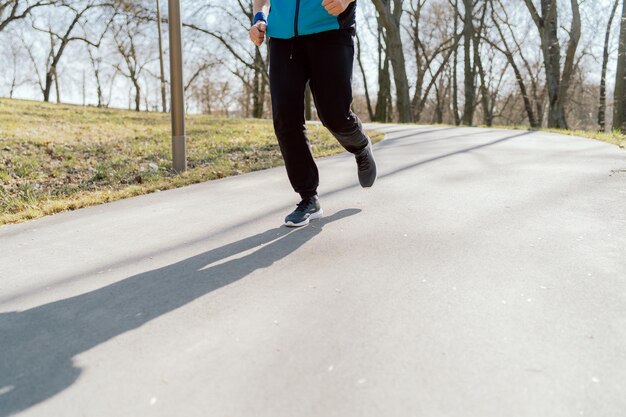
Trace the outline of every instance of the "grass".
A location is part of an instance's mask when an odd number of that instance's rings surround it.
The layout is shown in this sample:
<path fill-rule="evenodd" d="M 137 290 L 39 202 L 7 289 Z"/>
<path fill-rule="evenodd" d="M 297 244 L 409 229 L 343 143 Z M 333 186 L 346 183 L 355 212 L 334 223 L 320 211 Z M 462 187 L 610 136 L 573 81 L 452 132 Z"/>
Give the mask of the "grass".
<path fill-rule="evenodd" d="M 273 167 L 283 163 L 270 120 L 230 119 L 207 116 L 190 116 L 187 120 L 189 170 L 179 175 L 171 169 L 170 117 L 166 114 L 144 113 L 110 109 L 99 109 L 79 106 L 49 104 L 33 101 L 0 99 L 0 196 L 0 224 L 15 223 L 37 218 L 47 215 L 129 197 Z M 344 152 L 336 140 L 321 126 L 309 126 L 309 136 L 315 156 L 320 157 Z M 381 133 L 371 132 L 374 142 L 384 138 Z"/>
<path fill-rule="evenodd" d="M 527 126 L 520 125 L 508 126 L 501 126 L 492 126 L 492 128 L 515 130 L 538 131 L 581 137 L 593 139 L 619 146 L 621 148 L 626 148 L 626 135 L 616 130 L 610 132 L 606 132 L 582 130 L 571 130 L 548 128 L 534 129 Z M 482 125 L 478 127 L 488 127 L 483 125 Z"/>
<path fill-rule="evenodd" d="M 621 148 L 626 148 L 626 135 L 616 130 L 609 132 L 588 131 L 580 130 L 549 129 L 541 129 L 544 131 L 572 136 L 577 136 L 589 138 L 613 144 L 618 146 Z"/>

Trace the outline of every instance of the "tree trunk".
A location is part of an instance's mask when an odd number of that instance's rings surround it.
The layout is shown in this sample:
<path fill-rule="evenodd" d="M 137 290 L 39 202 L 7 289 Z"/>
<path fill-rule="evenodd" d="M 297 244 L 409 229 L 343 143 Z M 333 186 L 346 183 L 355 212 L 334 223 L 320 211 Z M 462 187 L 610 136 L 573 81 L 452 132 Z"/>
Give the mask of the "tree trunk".
<path fill-rule="evenodd" d="M 391 99 L 391 90 L 390 65 L 389 59 L 385 56 L 384 60 L 384 64 L 383 68 L 379 70 L 379 88 L 375 112 L 375 121 L 388 122 L 392 120 L 393 109 L 390 105 Z"/>
<path fill-rule="evenodd" d="M 392 14 L 390 4 L 390 0 L 372 0 L 379 14 L 380 18 L 379 22 L 383 25 L 386 33 L 386 50 L 391 62 L 393 68 L 394 80 L 396 88 L 396 104 L 398 115 L 398 121 L 402 123 L 409 123 L 413 120 L 411 108 L 411 102 L 409 92 L 409 84 L 406 71 L 405 59 L 402 42 L 400 20 L 402 12 L 402 0 L 394 0 L 394 10 Z"/>
<path fill-rule="evenodd" d="M 45 86 L 43 92 L 44 103 L 45 102 L 50 102 L 50 96 L 52 88 L 53 80 L 53 74 L 49 71 L 46 75 L 46 79 Z"/>
<path fill-rule="evenodd" d="M 57 75 L 55 71 L 54 77 L 54 81 L 56 97 L 56 101 L 59 105 L 61 103 L 60 90 L 59 86 L 58 73 Z"/>
<path fill-rule="evenodd" d="M 544 25 L 542 39 L 544 54 L 544 62 L 549 101 L 548 128 L 564 128 L 563 117 L 564 119 L 564 110 L 559 97 L 559 85 L 561 76 L 560 69 L 560 61 L 561 53 L 560 44 L 558 38 L 558 7 L 555 0 L 541 0 L 542 15 L 547 16 L 554 1 L 554 12 L 552 17 Z"/>
<path fill-rule="evenodd" d="M 12 99 L 16 88 L 17 86 L 17 77 L 15 69 L 14 71 L 9 94 L 9 98 Z"/>
<path fill-rule="evenodd" d="M 415 4 L 411 6 L 412 10 L 410 15 L 411 21 L 411 29 L 414 55 L 416 66 L 416 77 L 413 97 L 411 105 L 413 113 L 413 120 L 419 123 L 423 109 L 419 105 L 422 97 L 422 93 L 426 75 L 428 72 L 430 62 L 424 47 L 422 49 L 422 40 L 420 34 L 420 28 L 422 8 L 424 4 L 422 0 L 418 0 Z"/>
<path fill-rule="evenodd" d="M 490 101 L 490 94 L 482 61 L 480 54 L 480 46 L 482 39 L 482 33 L 485 27 L 485 18 L 488 5 L 485 2 L 483 9 L 479 27 L 473 39 L 474 45 L 474 56 L 475 68 L 478 72 L 480 83 L 481 102 L 483 114 L 483 124 L 489 127 L 493 126 L 493 113 Z"/>
<path fill-rule="evenodd" d="M 100 70 L 98 60 L 94 56 L 89 47 L 87 47 L 87 51 L 89 56 L 90 62 L 92 66 L 94 79 L 96 84 L 97 102 L 97 107 L 99 108 L 103 107 L 104 103 L 103 94 L 102 81 L 100 75 Z"/>
<path fill-rule="evenodd" d="M 619 45 L 619 51 L 615 85 L 614 102 L 614 110 L 613 129 L 618 130 L 623 133 L 626 133 L 626 50 L 626 2 L 624 2 L 621 21 Z"/>
<path fill-rule="evenodd" d="M 100 74 L 98 69 L 97 68 L 94 72 L 95 77 L 96 81 L 97 99 L 98 101 L 97 103 L 97 107 L 100 108 L 104 106 L 103 93 L 102 84 L 100 78 Z"/>
<path fill-rule="evenodd" d="M 454 49 L 453 72 L 453 84 L 452 88 L 453 92 L 453 104 L 454 122 L 457 127 L 461 124 L 461 120 L 459 112 L 458 101 L 458 44 L 456 44 Z M 458 32 L 458 0 L 455 0 L 455 7 L 454 5 L 455 13 L 454 30 L 455 36 Z"/>
<path fill-rule="evenodd" d="M 255 65 L 253 78 L 252 93 L 253 108 L 252 109 L 252 116 L 259 119 L 263 117 L 264 107 L 264 98 L 262 95 L 262 80 L 263 74 L 261 73 L 262 69 L 262 62 L 263 58 L 259 48 L 255 48 Z"/>
<path fill-rule="evenodd" d="M 162 109 L 163 113 L 167 112 L 167 107 L 166 88 L 164 66 L 164 61 L 162 41 L 161 19 L 160 6 L 160 0 L 156 0 L 157 25 L 158 37 L 159 58 L 160 70 L 160 85 L 161 89 Z"/>
<path fill-rule="evenodd" d="M 576 53 L 581 36 L 581 22 L 580 9 L 578 0 L 571 0 L 572 17 L 572 21 L 569 33 L 570 37 L 567 48 L 563 68 L 562 75 L 559 86 L 559 101 L 560 107 L 559 122 L 562 128 L 569 129 L 567 120 L 566 105 L 568 102 L 568 94 L 575 68 Z"/>
<path fill-rule="evenodd" d="M 491 108 L 489 92 L 485 72 L 482 63 L 481 59 L 476 53 L 477 66 L 479 74 L 480 79 L 480 83 L 481 103 L 483 114 L 483 124 L 489 127 L 493 126 L 493 114 Z"/>
<path fill-rule="evenodd" d="M 476 100 L 476 90 L 474 64 L 472 61 L 472 43 L 474 39 L 474 0 L 462 0 L 465 7 L 465 15 L 463 18 L 463 42 L 465 62 L 464 80 L 465 94 L 465 106 L 463 112 L 463 124 L 470 127 L 474 121 L 474 104 Z"/>
<path fill-rule="evenodd" d="M 433 118 L 433 122 L 436 124 L 443 124 L 443 115 L 445 103 L 445 98 L 447 89 L 444 82 L 443 78 L 439 80 L 439 85 L 436 84 L 434 85 L 436 97 L 436 104 L 434 113 Z"/>
<path fill-rule="evenodd" d="M 620 0 L 615 0 L 614 4 L 611 11 L 605 35 L 601 76 L 600 93 L 599 102 L 598 119 L 599 131 L 606 131 L 606 77 L 609 58 L 609 46 L 611 30 L 616 11 Z"/>
<path fill-rule="evenodd" d="M 361 47 L 360 38 L 357 32 L 356 37 L 357 52 L 356 56 L 357 62 L 359 66 L 363 81 L 364 85 L 365 95 L 367 108 L 368 112 L 369 120 L 374 121 L 374 114 L 370 97 L 367 79 L 364 67 L 362 63 L 361 54 Z"/>
<path fill-rule="evenodd" d="M 524 0 L 540 33 L 549 102 L 548 127 L 568 129 L 565 107 L 570 81 L 574 70 L 575 56 L 580 38 L 581 22 L 578 0 L 571 0 L 572 16 L 572 24 L 569 31 L 570 37 L 562 73 L 561 72 L 561 48 L 558 37 L 558 11 L 557 0 L 541 0 L 541 16 L 537 11 L 531 0 Z"/>
<path fill-rule="evenodd" d="M 463 0 L 465 8 L 464 23 L 464 84 L 465 98 L 464 113 L 462 123 L 467 126 L 473 125 L 474 114 L 475 92 L 475 67 L 472 61 L 472 43 L 474 40 L 473 14 L 474 0 Z"/>
<path fill-rule="evenodd" d="M 265 65 L 262 70 L 261 79 L 260 95 L 261 101 L 261 114 L 260 118 L 264 116 L 265 111 L 264 111 L 267 106 L 267 90 L 269 81 L 269 77 L 265 76 L 264 70 L 265 72 Z M 262 63 L 269 62 L 269 48 L 267 48 L 267 55 Z"/>
<path fill-rule="evenodd" d="M 574 70 L 576 53 L 580 38 L 581 24 L 580 12 L 578 0 L 570 0 L 572 11 L 572 24 L 569 30 L 570 37 L 562 71 L 561 70 L 561 48 L 558 37 L 558 11 L 557 0 L 541 0 L 541 16 L 531 0 L 524 0 L 527 7 L 540 34 L 544 63 L 549 104 L 548 121 L 548 127 L 567 129 L 566 111 L 567 95 Z"/>
<path fill-rule="evenodd" d="M 137 79 L 133 80 L 133 84 L 135 89 L 135 111 L 139 112 L 140 111 L 141 97 L 141 91 L 140 87 L 139 82 Z"/>
<path fill-rule="evenodd" d="M 384 46 L 383 29 L 379 26 L 378 33 L 378 86 L 379 86 L 374 117 L 372 121 L 386 122 L 390 121 L 393 110 L 392 106 L 390 106 L 391 98 L 390 62 Z"/>
<path fill-rule="evenodd" d="M 529 97 L 528 92 L 521 73 L 518 66 L 515 62 L 512 54 L 508 52 L 507 58 L 513 69 L 521 92 L 524 104 L 525 109 L 528 117 L 531 128 L 537 129 L 541 127 L 541 122 L 537 118 L 533 109 L 531 101 Z"/>

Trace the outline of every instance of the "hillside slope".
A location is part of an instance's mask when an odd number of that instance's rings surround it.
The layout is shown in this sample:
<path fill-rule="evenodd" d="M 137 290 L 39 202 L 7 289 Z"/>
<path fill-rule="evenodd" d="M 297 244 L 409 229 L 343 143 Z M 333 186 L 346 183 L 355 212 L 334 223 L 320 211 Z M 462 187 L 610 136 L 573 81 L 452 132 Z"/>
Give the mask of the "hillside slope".
<path fill-rule="evenodd" d="M 208 116 L 191 116 L 187 118 L 189 171 L 177 176 L 171 168 L 170 114 L 134 112 L 123 110 L 52 104 L 21 100 L 0 99 L 0 182 L 0 224 L 17 222 L 49 214 L 141 194 L 272 167 L 283 164 L 270 120 L 232 119 Z M 309 135 L 317 157 L 344 151 L 326 130 L 318 126 L 311 126 Z"/>

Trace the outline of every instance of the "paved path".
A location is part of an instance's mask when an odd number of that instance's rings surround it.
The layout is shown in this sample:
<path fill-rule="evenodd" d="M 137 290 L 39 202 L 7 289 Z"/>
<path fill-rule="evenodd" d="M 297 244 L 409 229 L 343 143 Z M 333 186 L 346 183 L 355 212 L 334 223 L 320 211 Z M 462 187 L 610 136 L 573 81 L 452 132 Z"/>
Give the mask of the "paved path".
<path fill-rule="evenodd" d="M 53 216 L 33 222 L 0 228 L 0 416 L 200 416 L 204 417 L 497 416 L 624 416 L 626 405 L 626 152 L 594 140 L 530 132 L 436 127 L 385 126 L 389 138 L 375 147 L 381 175 L 373 190 L 359 189 L 352 156 L 344 155 L 321 160 L 321 201 L 328 215 L 305 229 L 289 230 L 279 225 L 296 202 L 282 167 Z"/>

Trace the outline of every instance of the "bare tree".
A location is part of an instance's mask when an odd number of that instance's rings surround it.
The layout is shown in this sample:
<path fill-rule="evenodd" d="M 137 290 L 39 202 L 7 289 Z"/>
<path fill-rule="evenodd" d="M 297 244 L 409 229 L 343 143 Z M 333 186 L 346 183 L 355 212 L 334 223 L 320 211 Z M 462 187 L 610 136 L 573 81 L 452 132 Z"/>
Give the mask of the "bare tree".
<path fill-rule="evenodd" d="M 435 96 L 435 107 L 433 117 L 433 123 L 442 124 L 444 120 L 444 113 L 446 106 L 446 97 L 449 96 L 450 90 L 450 83 L 446 84 L 447 79 L 449 81 L 451 77 L 440 77 L 438 82 L 434 84 Z M 447 65 L 446 70 L 450 71 L 449 65 Z"/>
<path fill-rule="evenodd" d="M 559 26 L 558 21 L 558 0 L 540 0 L 540 13 L 531 0 L 524 0 L 532 18 L 540 34 L 549 100 L 548 127 L 568 129 L 566 114 L 567 95 L 574 70 L 576 53 L 581 35 L 581 24 L 579 0 L 570 0 L 572 12 L 572 20 L 569 32 L 569 40 L 563 65 L 561 68 L 561 47 L 558 35 Z"/>
<path fill-rule="evenodd" d="M 230 63 L 226 63 L 231 73 L 241 80 L 251 100 L 250 113 L 252 117 L 259 118 L 264 117 L 266 99 L 269 89 L 268 52 L 263 53 L 260 47 L 256 47 L 247 42 L 239 42 L 242 36 L 246 36 L 251 23 L 253 15 L 252 3 L 247 0 L 237 0 L 236 5 L 216 4 L 203 5 L 195 11 L 194 16 L 201 17 L 210 12 L 213 16 L 216 10 L 224 16 L 223 22 L 230 22 L 230 27 L 216 28 L 207 28 L 200 24 L 188 22 L 182 25 L 197 32 L 205 34 L 218 41 L 224 50 L 228 52 L 231 58 Z"/>
<path fill-rule="evenodd" d="M 134 109 L 140 112 L 142 92 L 140 81 L 142 74 L 146 67 L 151 61 L 150 56 L 145 53 L 146 48 L 142 48 L 140 44 L 140 39 L 143 33 L 143 22 L 134 18 L 133 14 L 125 13 L 120 20 L 114 24 L 113 38 L 122 61 L 114 66 L 118 73 L 127 78 L 131 82 L 135 92 L 134 97 Z"/>
<path fill-rule="evenodd" d="M 370 121 L 387 122 L 393 120 L 393 100 L 391 90 L 390 65 L 389 57 L 386 52 L 386 45 L 384 29 L 379 22 L 378 13 L 372 3 L 363 3 L 359 5 L 362 11 L 361 16 L 365 15 L 364 19 L 358 25 L 359 29 L 356 34 L 356 59 L 360 72 L 365 92 L 364 97 L 355 97 L 355 103 L 364 105 L 358 112 L 367 112 Z M 372 65 L 376 66 L 376 78 L 372 84 L 368 79 L 368 70 Z"/>
<path fill-rule="evenodd" d="M 526 68 L 530 66 L 518 41 L 515 34 L 515 30 L 510 21 L 506 9 L 502 4 L 501 0 L 495 0 L 499 6 L 499 13 L 494 4 L 494 0 L 490 0 L 491 6 L 491 19 L 498 34 L 497 40 L 485 39 L 491 46 L 502 53 L 513 70 L 521 95 L 530 126 L 533 128 L 539 128 L 541 124 L 540 120 L 537 116 L 532 98 L 527 87 L 526 80 L 518 63 L 516 57 L 522 61 Z M 509 35 L 516 47 L 513 49 L 508 40 Z M 533 82 L 533 89 L 537 90 L 536 84 L 531 76 L 531 82 Z M 502 28 L 502 26 L 507 28 L 508 36 Z M 542 109 L 538 109 L 542 114 Z"/>
<path fill-rule="evenodd" d="M 108 107 L 112 96 L 112 90 L 115 83 L 116 76 L 118 74 L 116 70 L 111 70 L 111 65 L 108 61 L 107 56 L 102 50 L 104 48 L 95 48 L 88 45 L 86 48 L 93 78 L 95 82 L 95 88 L 97 100 L 97 107 Z M 108 84 L 108 94 L 105 94 L 105 89 Z"/>
<path fill-rule="evenodd" d="M 437 86 L 438 79 L 442 76 L 453 53 L 457 49 L 461 35 L 454 33 L 450 34 L 450 29 L 440 23 L 451 20 L 449 8 L 441 7 L 435 7 L 432 11 L 432 21 L 423 34 L 420 26 L 421 22 L 428 23 L 424 19 L 422 12 L 427 0 L 420 0 L 412 4 L 409 16 L 410 26 L 409 35 L 412 41 L 413 51 L 415 55 L 416 69 L 417 74 L 412 102 L 412 108 L 414 121 L 420 121 L 428 99 L 433 88 Z"/>
<path fill-rule="evenodd" d="M 197 100 L 200 104 L 202 113 L 212 115 L 217 115 L 228 116 L 233 103 L 233 96 L 229 82 L 217 81 L 214 80 L 205 74 L 200 81 L 197 86 L 193 87 L 193 93 Z"/>
<path fill-rule="evenodd" d="M 458 104 L 458 45 L 454 49 L 453 54 L 454 54 L 452 78 L 452 92 L 453 96 L 452 101 L 453 108 L 454 124 L 458 127 L 461 123 L 461 121 Z M 457 13 L 458 7 L 458 0 L 455 0 L 453 5 L 454 15 L 454 34 L 458 33 L 459 18 L 459 14 Z"/>
<path fill-rule="evenodd" d="M 606 123 L 605 119 L 606 115 L 606 80 L 609 57 L 609 48 L 612 25 L 620 0 L 615 0 L 615 1 L 611 10 L 606 30 L 604 43 L 602 65 L 601 73 L 600 92 L 598 112 L 598 123 L 600 131 L 604 131 L 606 127 Z"/>
<path fill-rule="evenodd" d="M 166 86 L 164 64 L 163 49 L 163 45 L 161 25 L 161 21 L 160 0 L 156 0 L 156 17 L 157 27 L 158 49 L 160 70 L 159 75 L 160 86 L 161 90 L 162 110 L 165 113 L 167 109 Z"/>
<path fill-rule="evenodd" d="M 34 1 L 26 0 L 0 0 L 0 33 L 11 23 L 28 17 L 32 11 L 40 7 L 53 5 L 58 3 L 58 0 L 38 0 Z"/>
<path fill-rule="evenodd" d="M 472 43 L 475 42 L 475 30 L 473 21 L 474 17 L 474 0 L 463 0 L 464 8 L 463 22 L 464 26 L 463 32 L 464 46 L 464 80 L 465 102 L 462 123 L 467 126 L 471 126 L 473 123 L 475 104 L 475 96 L 476 92 L 475 79 L 475 74 L 476 62 L 472 58 Z"/>
<path fill-rule="evenodd" d="M 613 129 L 626 133 L 626 2 L 624 2 L 622 9 L 622 13 L 620 29 L 619 48 L 614 97 L 614 108 Z"/>
<path fill-rule="evenodd" d="M 386 49 L 393 68 L 394 80 L 396 88 L 396 108 L 398 115 L 398 121 L 404 123 L 413 121 L 413 115 L 411 109 L 411 104 L 409 87 L 403 45 L 401 35 L 401 20 L 403 12 L 403 0 L 377 0 L 372 0 L 380 17 L 380 23 L 385 31 Z M 393 11 L 390 5 L 393 1 Z"/>
<path fill-rule="evenodd" d="M 375 111 L 373 121 L 388 122 L 392 121 L 393 114 L 394 110 L 391 89 L 391 80 L 390 69 L 391 65 L 390 58 L 387 52 L 386 42 L 383 27 L 377 26 L 377 55 L 378 69 L 377 73 L 378 77 L 378 90 Z"/>
<path fill-rule="evenodd" d="M 369 117 L 370 120 L 374 120 L 374 114 L 371 100 L 368 86 L 368 82 L 365 70 L 362 59 L 361 44 L 360 37 L 357 32 L 356 39 L 356 59 L 360 70 L 364 85 L 366 103 Z"/>
<path fill-rule="evenodd" d="M 12 31 L 6 31 L 5 34 L 9 36 L 10 42 L 5 43 L 5 52 L 6 56 L 5 73 L 9 78 L 9 98 L 13 98 L 17 89 L 29 83 L 29 80 L 25 72 L 22 67 L 22 63 L 25 57 L 24 56 L 23 49 L 17 39 L 21 38 L 20 33 L 6 33 Z"/>
<path fill-rule="evenodd" d="M 60 61 L 69 44 L 73 42 L 80 41 L 93 46 L 98 47 L 102 39 L 108 28 L 108 22 L 100 34 L 91 39 L 85 31 L 81 33 L 77 34 L 76 29 L 81 28 L 85 28 L 87 24 L 85 20 L 90 11 L 107 7 L 112 8 L 115 4 L 91 0 L 78 5 L 78 7 L 68 4 L 62 4 L 58 6 L 66 11 L 70 17 L 69 24 L 59 31 L 53 28 L 52 22 L 48 22 L 48 28 L 43 28 L 39 27 L 37 22 L 33 22 L 33 28 L 48 35 L 50 47 L 45 67 L 46 68 L 45 81 L 42 87 L 43 100 L 49 103 L 51 90 L 54 82 L 57 95 L 57 102 L 60 98 L 57 72 Z"/>
<path fill-rule="evenodd" d="M 491 79 L 494 74 L 490 73 L 490 77 L 487 76 L 483 62 L 483 55 L 481 51 L 482 42 L 483 38 L 483 34 L 486 30 L 485 19 L 490 3 L 485 1 L 482 6 L 482 11 L 480 17 L 478 29 L 474 32 L 473 47 L 475 67 L 480 81 L 480 92 L 483 117 L 483 124 L 490 127 L 493 125 L 494 112 L 495 104 L 493 101 L 493 95 L 489 89 Z"/>

